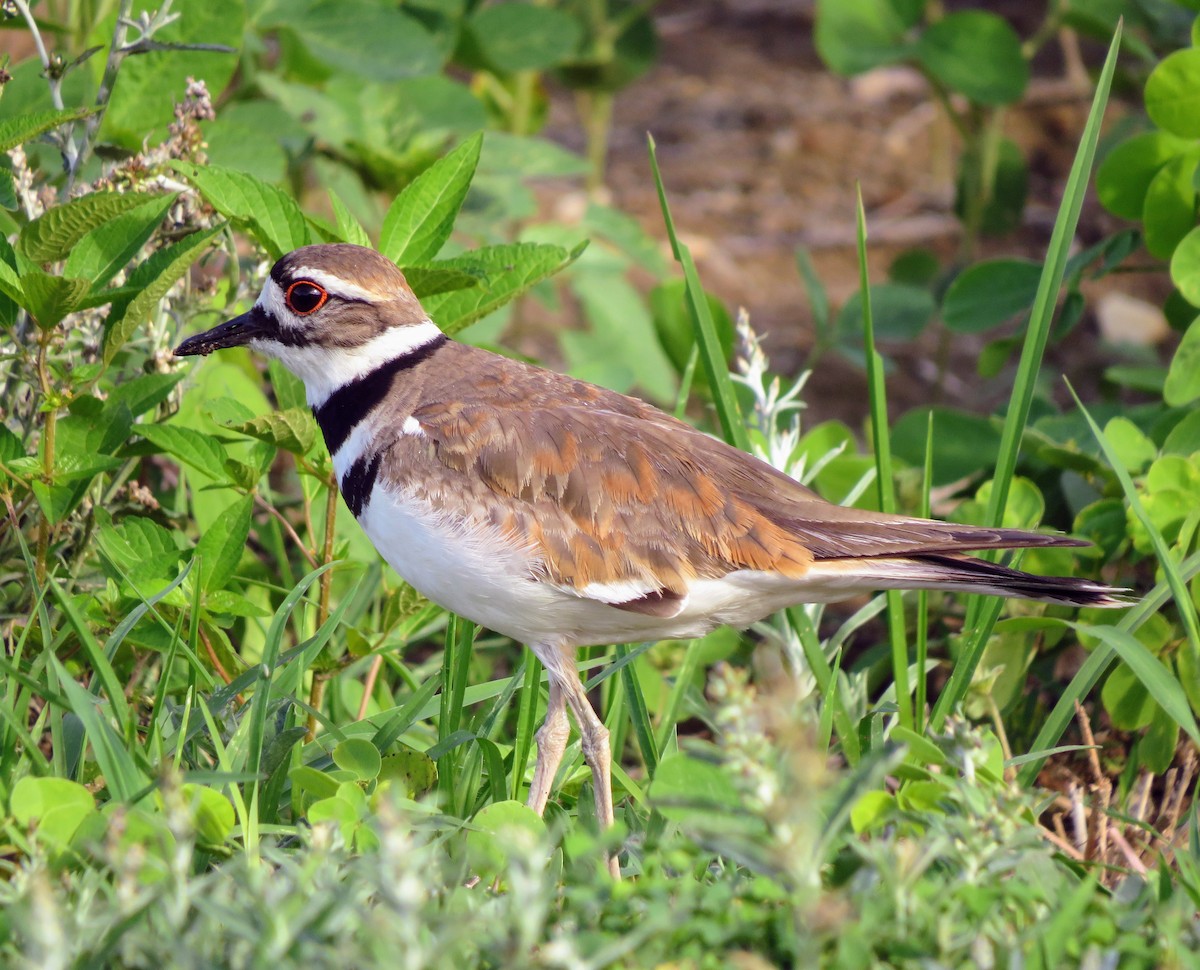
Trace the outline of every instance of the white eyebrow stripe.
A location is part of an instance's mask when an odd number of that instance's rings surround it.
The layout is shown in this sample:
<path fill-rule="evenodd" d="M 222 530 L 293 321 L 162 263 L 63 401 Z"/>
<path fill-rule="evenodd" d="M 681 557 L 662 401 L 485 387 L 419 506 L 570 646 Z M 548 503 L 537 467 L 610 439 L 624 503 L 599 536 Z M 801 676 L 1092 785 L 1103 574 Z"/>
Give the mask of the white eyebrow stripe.
<path fill-rule="evenodd" d="M 357 285 L 344 279 L 322 270 L 306 266 L 301 266 L 290 271 L 291 277 L 295 280 L 307 279 L 319 285 L 332 295 L 347 299 L 368 302 L 378 302 L 381 298 L 380 294 Z"/>

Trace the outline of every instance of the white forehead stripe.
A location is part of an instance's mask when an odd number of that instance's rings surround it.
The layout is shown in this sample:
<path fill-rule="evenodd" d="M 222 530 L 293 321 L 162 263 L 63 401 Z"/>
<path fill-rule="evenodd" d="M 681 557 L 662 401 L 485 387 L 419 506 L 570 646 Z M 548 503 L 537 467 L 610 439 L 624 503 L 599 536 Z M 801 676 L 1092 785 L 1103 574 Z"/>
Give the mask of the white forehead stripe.
<path fill-rule="evenodd" d="M 419 324 L 392 327 L 357 347 L 326 347 L 316 344 L 292 346 L 268 339 L 256 339 L 250 342 L 253 348 L 265 354 L 276 358 L 305 383 L 307 401 L 311 407 L 318 408 L 338 389 L 363 377 L 386 363 L 408 355 L 442 336 L 442 331 L 431 321 L 427 319 Z"/>
<path fill-rule="evenodd" d="M 329 294 L 351 300 L 356 300 L 368 302 L 378 302 L 381 298 L 381 294 L 364 288 L 335 275 L 322 270 L 305 266 L 289 270 L 293 280 L 308 280 L 324 288 Z"/>
<path fill-rule="evenodd" d="M 286 309 L 283 290 L 269 275 L 264 284 L 256 304 L 271 318 L 282 326 L 288 326 L 293 324 L 293 315 Z"/>

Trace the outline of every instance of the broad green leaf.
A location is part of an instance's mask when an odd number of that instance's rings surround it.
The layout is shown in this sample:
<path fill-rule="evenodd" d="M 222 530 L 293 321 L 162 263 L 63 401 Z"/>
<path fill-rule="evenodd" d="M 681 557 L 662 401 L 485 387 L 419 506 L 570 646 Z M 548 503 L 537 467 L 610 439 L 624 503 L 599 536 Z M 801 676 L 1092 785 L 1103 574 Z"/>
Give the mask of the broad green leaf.
<path fill-rule="evenodd" d="M 269 183 L 282 183 L 287 175 L 289 151 L 300 151 L 307 137 L 303 123 L 274 100 L 256 99 L 222 103 L 215 120 L 202 122 L 200 126 L 205 136 L 207 163 L 247 173 Z"/>
<path fill-rule="evenodd" d="M 741 801 L 728 771 L 714 764 L 682 754 L 672 754 L 662 759 L 649 789 L 649 796 L 656 810 L 671 821 L 687 821 L 717 812 L 734 813 L 742 810 Z"/>
<path fill-rule="evenodd" d="M 1152 131 L 1137 135 L 1119 144 L 1108 153 L 1098 167 L 1096 175 L 1096 192 L 1100 202 L 1112 213 L 1124 219 L 1141 221 L 1148 186 L 1161 167 L 1180 154 L 1189 146 L 1189 142 L 1162 131 Z"/>
<path fill-rule="evenodd" d="M 1146 248 L 1153 255 L 1162 260 L 1170 259 L 1176 247 L 1196 224 L 1196 188 L 1193 181 L 1200 153 L 1190 152 L 1170 160 L 1152 178 L 1147 190 L 1142 213 Z"/>
<path fill-rule="evenodd" d="M 121 401 L 128 406 L 130 414 L 134 417 L 140 416 L 159 404 L 169 396 L 172 390 L 186 375 L 183 370 L 170 373 L 159 373 L 143 374 L 118 384 L 109 391 L 108 402 Z"/>
<path fill-rule="evenodd" d="M 212 436 L 191 428 L 175 424 L 144 424 L 137 427 L 137 432 L 164 452 L 218 481 L 226 481 L 225 463 L 229 456 L 223 445 Z"/>
<path fill-rule="evenodd" d="M 253 496 L 246 495 L 234 502 L 206 529 L 197 544 L 195 554 L 200 560 L 200 583 L 203 590 L 208 591 L 220 589 L 230 580 L 245 550 L 250 527 L 253 508 Z"/>
<path fill-rule="evenodd" d="M 1200 138 L 1200 48 L 1175 51 L 1158 63 L 1145 84 L 1145 99 L 1146 110 L 1150 117 L 1159 127 L 1172 134 L 1191 139 Z"/>
<path fill-rule="evenodd" d="M 1180 241 L 1171 255 L 1170 264 L 1170 273 L 1171 279 L 1183 297 L 1194 307 L 1200 307 L 1200 227 L 1194 227 Z"/>
<path fill-rule="evenodd" d="M 89 233 L 130 211 L 157 201 L 174 199 L 175 193 L 166 196 L 135 193 L 97 192 L 76 198 L 47 210 L 44 214 L 26 225 L 21 231 L 17 244 L 17 250 L 34 262 L 43 263 L 60 260 L 69 256 L 78 242 Z M 69 273 L 68 275 L 86 276 L 86 273 Z"/>
<path fill-rule="evenodd" d="M 905 37 L 905 24 L 889 0 L 818 0 L 814 35 L 818 54 L 833 71 L 846 75 L 858 74 L 879 66 L 901 60 L 907 52 Z"/>
<path fill-rule="evenodd" d="M 171 288 L 190 268 L 199 256 L 223 229 L 223 224 L 192 234 L 160 252 L 137 268 L 130 276 L 131 282 L 142 287 L 141 292 L 126 304 L 113 306 L 106 320 L 103 356 L 104 363 L 108 365 L 140 325 L 149 319 L 155 307 Z"/>
<path fill-rule="evenodd" d="M 871 286 L 870 291 L 875 338 L 886 341 L 908 341 L 914 339 L 925 327 L 937 311 L 932 295 L 927 289 L 900 284 L 883 283 Z M 864 325 L 861 293 L 855 292 L 846 302 L 838 315 L 837 326 L 841 340 L 860 344 Z"/>
<path fill-rule="evenodd" d="M 1116 627 L 1100 627 L 1079 623 L 1079 631 L 1095 637 L 1114 649 L 1152 698 L 1193 741 L 1200 745 L 1200 730 L 1179 681 L 1166 666 L 1147 649 L 1137 638 L 1127 631 Z"/>
<path fill-rule="evenodd" d="M 473 273 L 459 268 L 447 268 L 435 263 L 417 266 L 406 266 L 402 268 L 406 279 L 414 294 L 420 299 L 480 285 L 484 275 L 480 272 Z"/>
<path fill-rule="evenodd" d="M 395 8 L 366 0 L 323 0 L 314 4 L 296 9 L 282 4 L 274 13 L 281 14 L 269 24 L 293 31 L 317 58 L 339 70 L 377 81 L 393 80 L 435 73 L 441 68 L 444 58 L 433 38 L 418 20 Z"/>
<path fill-rule="evenodd" d="M 423 263 L 433 259 L 449 237 L 478 163 L 483 137 L 481 132 L 472 136 L 413 180 L 394 201 L 384 220 L 380 235 L 379 251 L 398 265 Z"/>
<path fill-rule="evenodd" d="M 1136 474 L 1152 462 L 1158 454 L 1158 448 L 1129 418 L 1117 417 L 1109 421 L 1104 428 L 1105 436 L 1127 471 Z"/>
<path fill-rule="evenodd" d="M 249 421 L 227 424 L 230 429 L 269 443 L 294 454 L 303 455 L 310 451 L 316 440 L 316 425 L 310 409 L 296 407 L 257 416 Z"/>
<path fill-rule="evenodd" d="M 172 167 L 190 181 L 218 212 L 251 233 L 275 260 L 288 252 L 310 243 L 312 239 L 304 214 L 295 200 L 282 189 L 245 173 L 213 166 L 200 166 L 184 162 L 175 162 Z"/>
<path fill-rule="evenodd" d="M 1042 265 L 1027 260 L 1011 259 L 997 259 L 974 264 L 957 276 L 946 291 L 942 308 L 942 317 L 947 327 L 958 332 L 975 333 L 990 329 L 1029 309 L 1033 302 L 1042 270 Z"/>
<path fill-rule="evenodd" d="M 1180 407 L 1188 404 L 1200 397 L 1200 318 L 1196 318 L 1189 327 L 1180 344 L 1175 351 L 1163 390 L 1163 396 L 1166 403 L 1174 407 Z"/>
<path fill-rule="evenodd" d="M 465 26 L 470 43 L 485 64 L 497 73 L 514 73 L 520 71 L 545 71 L 566 60 L 575 53 L 583 38 L 583 24 L 567 10 L 524 2 L 510 2 L 479 7 L 467 20 Z"/>
<path fill-rule="evenodd" d="M 24 776 L 12 787 L 9 802 L 12 818 L 23 828 L 34 827 L 38 837 L 52 847 L 65 847 L 81 823 L 95 808 L 94 796 L 82 785 L 66 778 Z"/>
<path fill-rule="evenodd" d="M 127 516 L 118 525 L 103 525 L 97 532 L 97 541 L 101 552 L 124 574 L 138 572 L 141 577 L 173 577 L 183 554 L 175 539 L 175 534 L 147 518 L 140 516 Z"/>
<path fill-rule="evenodd" d="M 357 780 L 365 782 L 373 780 L 379 776 L 382 765 L 382 758 L 376 746 L 365 738 L 348 738 L 335 746 L 332 752 L 333 761 L 339 768 L 351 772 Z"/>
<path fill-rule="evenodd" d="M 545 823 L 532 809 L 517 801 L 502 801 L 487 805 L 476 814 L 466 838 L 467 858 L 471 871 L 486 879 L 498 879 L 508 870 L 514 859 L 529 860 L 536 853 L 545 851 L 547 836 Z"/>
<path fill-rule="evenodd" d="M 559 272 L 575 260 L 582 251 L 582 246 L 571 252 L 560 247 L 533 243 L 516 243 L 481 248 L 454 259 L 440 261 L 448 269 L 458 267 L 467 272 L 484 272 L 486 279 L 480 286 L 430 297 L 422 302 L 431 316 L 448 334 L 453 334 L 517 297 L 542 280 Z"/>
<path fill-rule="evenodd" d="M 44 111 L 25 114 L 0 122 L 0 155 L 61 125 L 85 118 L 95 113 L 98 109 L 93 107 L 62 110 Z"/>
<path fill-rule="evenodd" d="M 182 786 L 181 793 L 184 802 L 188 807 L 194 830 L 200 844 L 213 847 L 223 845 L 233 831 L 236 819 L 234 809 L 228 798 L 213 788 L 197 784 L 188 783 Z"/>
<path fill-rule="evenodd" d="M 178 194 L 143 197 L 143 204 L 115 216 L 88 232 L 72 248 L 64 266 L 64 275 L 88 279 L 92 282 L 92 292 L 98 291 L 129 263 L 151 237 L 166 215 Z"/>
<path fill-rule="evenodd" d="M 933 23 L 921 34 L 916 46 L 916 57 L 932 75 L 952 90 L 984 105 L 1008 104 L 1020 99 L 1029 80 L 1029 66 L 1022 53 L 1020 38 L 1008 22 L 996 14 L 983 11 L 961 11 L 949 14 Z"/>
<path fill-rule="evenodd" d="M 101 472 L 118 467 L 124 463 L 122 459 L 108 455 L 75 452 L 56 455 L 54 473 L 55 483 L 62 483 L 91 479 Z"/>
<path fill-rule="evenodd" d="M 1180 727 L 1166 711 L 1160 707 L 1156 708 L 1145 733 L 1137 745 L 1137 758 L 1144 768 L 1156 775 L 1162 775 L 1171 767 L 1178 749 L 1180 731 Z"/>
<path fill-rule="evenodd" d="M 23 305 L 42 329 L 47 330 L 56 326 L 67 315 L 75 310 L 90 287 L 90 280 L 50 275 L 35 268 L 27 268 L 21 275 L 21 283 L 24 294 Z"/>
<path fill-rule="evenodd" d="M 339 236 L 345 242 L 366 247 L 371 247 L 371 241 L 366 231 L 342 201 L 337 192 L 330 189 L 327 192 L 334 213 Z"/>
<path fill-rule="evenodd" d="M 901 416 L 893 425 L 891 439 L 893 454 L 917 468 L 924 462 L 929 415 L 932 409 L 934 430 L 933 447 L 933 485 L 944 485 L 991 470 L 1000 440 L 1000 431 L 988 417 L 946 407 L 913 409 Z"/>

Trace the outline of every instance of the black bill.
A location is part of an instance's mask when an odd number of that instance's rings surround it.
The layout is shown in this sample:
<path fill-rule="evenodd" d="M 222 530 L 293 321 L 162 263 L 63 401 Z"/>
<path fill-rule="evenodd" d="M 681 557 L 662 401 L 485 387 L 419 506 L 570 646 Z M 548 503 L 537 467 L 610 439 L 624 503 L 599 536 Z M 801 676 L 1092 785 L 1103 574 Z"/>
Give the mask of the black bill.
<path fill-rule="evenodd" d="M 219 349 L 245 345 L 258 336 L 264 335 L 269 331 L 268 319 L 265 313 L 256 305 L 248 312 L 199 334 L 187 338 L 173 350 L 175 356 L 207 355 Z"/>

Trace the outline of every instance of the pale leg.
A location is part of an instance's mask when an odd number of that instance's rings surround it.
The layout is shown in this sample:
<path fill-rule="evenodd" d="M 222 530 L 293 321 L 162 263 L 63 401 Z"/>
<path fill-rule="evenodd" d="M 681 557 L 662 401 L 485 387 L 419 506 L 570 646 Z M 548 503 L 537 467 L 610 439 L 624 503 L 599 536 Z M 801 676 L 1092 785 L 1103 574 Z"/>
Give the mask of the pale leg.
<path fill-rule="evenodd" d="M 560 764 L 567 744 L 569 729 L 565 697 L 556 677 L 551 676 L 549 680 L 548 703 L 546 718 L 536 734 L 537 752 L 534 774 L 526 804 L 541 816 L 544 812 L 556 773 Z"/>
<path fill-rule="evenodd" d="M 543 727 L 538 734 L 539 748 L 538 763 L 535 767 L 535 787 L 540 779 L 543 758 L 541 744 L 544 730 L 549 741 L 554 735 L 550 732 L 552 715 L 565 722 L 564 702 L 570 709 L 579 727 L 583 755 L 592 773 L 596 815 L 602 830 L 612 826 L 615 819 L 611 783 L 611 756 L 608 731 L 591 707 L 573 662 L 574 648 L 566 643 L 531 644 L 532 650 L 546 666 L 550 685 L 550 709 Z M 610 873 L 616 878 L 621 878 L 617 857 L 609 857 L 608 862 Z M 554 765 L 545 781 L 548 786 L 563 752 L 559 748 Z M 531 790 L 529 804 L 534 807 L 535 788 Z M 556 695 L 558 700 L 557 712 L 554 706 Z M 555 732 L 559 722 L 555 721 Z"/>

